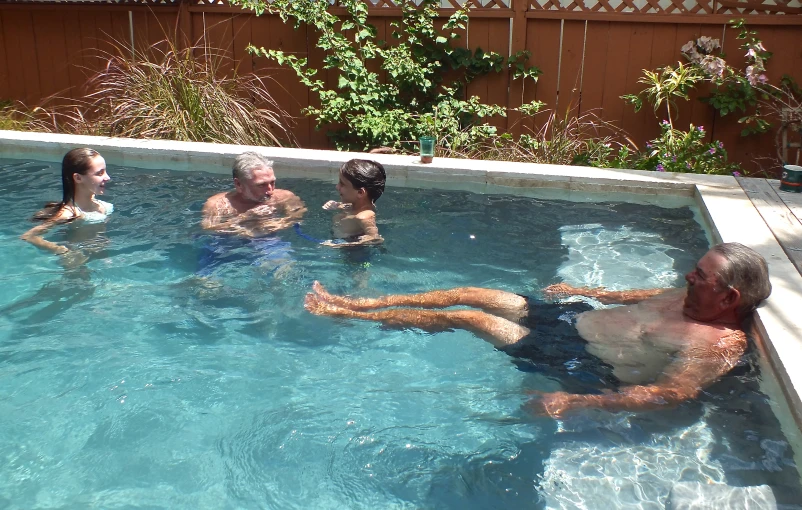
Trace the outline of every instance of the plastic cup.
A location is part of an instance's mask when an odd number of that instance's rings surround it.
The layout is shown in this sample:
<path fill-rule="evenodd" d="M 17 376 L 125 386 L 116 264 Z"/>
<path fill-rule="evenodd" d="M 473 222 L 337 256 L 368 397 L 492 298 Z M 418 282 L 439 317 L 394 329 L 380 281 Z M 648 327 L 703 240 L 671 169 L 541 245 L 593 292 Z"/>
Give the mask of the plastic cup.
<path fill-rule="evenodd" d="M 436 138 L 429 136 L 423 136 L 419 138 L 420 151 L 421 163 L 432 163 L 434 155 L 434 149 Z"/>
<path fill-rule="evenodd" d="M 782 191 L 799 193 L 802 192 L 802 166 L 792 165 L 784 165 L 779 189 Z"/>

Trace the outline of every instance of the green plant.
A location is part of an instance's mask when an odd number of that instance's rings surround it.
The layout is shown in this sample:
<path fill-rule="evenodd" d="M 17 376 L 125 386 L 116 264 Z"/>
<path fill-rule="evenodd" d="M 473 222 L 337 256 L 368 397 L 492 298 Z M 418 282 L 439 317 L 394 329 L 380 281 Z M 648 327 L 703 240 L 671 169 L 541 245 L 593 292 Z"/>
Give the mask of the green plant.
<path fill-rule="evenodd" d="M 655 113 L 664 105 L 667 118 L 660 123 L 661 135 L 647 144 L 647 151 L 632 157 L 632 167 L 660 171 L 706 173 L 728 173 L 738 170 L 738 166 L 727 162 L 727 155 L 720 141 L 705 142 L 706 134 L 703 128 L 690 125 L 688 131 L 676 129 L 673 120 L 677 110 L 676 98 L 689 99 L 689 93 L 696 84 L 705 80 L 704 65 L 717 65 L 716 62 L 701 62 L 685 65 L 680 61 L 676 67 L 667 66 L 652 72 L 644 69 L 644 77 L 638 81 L 648 86 L 638 94 L 621 96 L 628 102 L 634 105 L 637 112 L 642 106 L 644 96 L 653 106 Z M 711 47 L 719 44 L 710 39 L 699 38 L 698 42 Z"/>
<path fill-rule="evenodd" d="M 392 44 L 378 39 L 376 28 L 367 22 L 368 5 L 360 0 L 341 0 L 338 4 L 348 12 L 342 19 L 330 13 L 328 0 L 312 0 L 301 2 L 290 0 L 232 0 L 237 4 L 250 8 L 258 14 L 268 10 L 277 13 L 285 21 L 293 18 L 296 28 L 305 23 L 318 33 L 317 47 L 325 52 L 321 69 L 336 73 L 336 87 L 331 87 L 318 77 L 319 70 L 310 66 L 307 59 L 276 50 L 250 47 L 252 53 L 271 59 L 294 70 L 302 83 L 318 96 L 320 105 L 307 107 L 304 112 L 316 120 L 318 128 L 326 128 L 338 148 L 362 150 L 379 146 L 402 148 L 402 144 L 433 133 L 433 112 L 439 112 L 436 133 L 440 144 L 453 145 L 455 141 L 470 140 L 485 133 L 494 134 L 496 129 L 486 122 L 489 117 L 507 115 L 503 107 L 484 104 L 474 98 L 465 97 L 466 85 L 479 76 L 504 70 L 505 59 L 497 53 L 454 47 L 450 43 L 459 38 L 459 31 L 467 29 L 470 1 L 455 11 L 438 31 L 434 24 L 438 9 L 436 1 L 423 0 L 419 6 L 410 0 L 401 2 L 402 19 L 392 24 Z M 521 54 L 514 59 L 518 79 L 534 78 L 540 72 L 534 67 L 525 67 L 527 55 Z"/>
<path fill-rule="evenodd" d="M 718 174 L 728 174 L 741 171 L 737 164 L 727 162 L 727 154 L 721 142 L 707 142 L 705 129 L 700 126 L 696 127 L 691 124 L 688 131 L 682 131 L 673 129 L 668 121 L 662 121 L 661 126 L 661 135 L 647 144 L 647 150 L 634 165 L 637 168 L 668 172 Z"/>
<path fill-rule="evenodd" d="M 675 98 L 689 100 L 689 91 L 699 82 L 703 80 L 704 76 L 696 66 L 687 66 L 679 62 L 676 67 L 667 66 L 659 68 L 654 72 L 643 69 L 644 76 L 637 81 L 648 86 L 636 95 L 629 94 L 620 97 L 634 106 L 636 112 L 642 108 L 643 102 L 642 96 L 652 103 L 655 115 L 661 106 L 665 105 L 668 121 L 673 131 L 673 118 L 677 108 Z"/>
<path fill-rule="evenodd" d="M 210 47 L 192 47 L 181 49 L 169 38 L 143 51 L 132 51 L 119 45 L 113 53 L 108 54 L 105 69 L 91 78 L 88 84 L 90 92 L 72 115 L 64 115 L 76 130 L 86 130 L 90 121 L 95 131 L 113 136 L 256 145 L 295 145 L 287 125 L 288 117 L 266 90 L 264 79 L 254 75 L 225 77 L 221 70 L 225 57 Z"/>
<path fill-rule="evenodd" d="M 30 109 L 20 102 L 4 101 L 0 101 L 0 130 L 29 131 L 42 131 L 47 132 L 51 131 L 42 110 L 39 108 Z"/>
<path fill-rule="evenodd" d="M 613 151 L 611 147 L 627 152 L 636 150 L 634 144 L 626 137 L 622 131 L 611 124 L 600 119 L 595 112 L 587 112 L 578 116 L 575 110 L 568 110 L 561 117 L 554 112 L 549 112 L 543 124 L 538 130 L 515 137 L 509 133 L 470 137 L 452 147 L 441 147 L 442 156 L 451 157 L 568 165 L 575 164 L 602 166 L 613 159 L 602 155 Z M 539 110 L 541 104 L 528 105 L 528 109 Z"/>

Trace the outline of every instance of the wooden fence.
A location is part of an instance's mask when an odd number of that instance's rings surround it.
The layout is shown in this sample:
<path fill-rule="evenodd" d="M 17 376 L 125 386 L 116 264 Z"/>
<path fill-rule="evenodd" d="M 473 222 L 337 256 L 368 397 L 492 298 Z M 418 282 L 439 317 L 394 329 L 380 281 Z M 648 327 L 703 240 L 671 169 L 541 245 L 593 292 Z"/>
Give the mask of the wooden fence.
<path fill-rule="evenodd" d="M 641 90 L 637 81 L 643 71 L 682 60 L 679 47 L 702 34 L 720 39 L 730 62 L 738 65 L 744 60 L 736 32 L 727 26 L 730 19 L 744 17 L 774 55 L 768 66 L 768 77 L 775 82 L 785 73 L 802 78 L 802 9 L 796 0 L 475 0 L 467 32 L 461 41 L 471 48 L 479 47 L 508 55 L 524 49 L 531 52 L 530 62 L 544 71 L 537 84 L 511 81 L 507 73 L 489 75 L 470 84 L 468 92 L 489 102 L 514 107 L 537 98 L 562 113 L 568 108 L 580 113 L 592 111 L 626 130 L 639 145 L 658 134 L 658 120 L 648 107 L 636 114 L 619 96 Z M 0 99 L 20 100 L 32 105 L 53 94 L 67 99 L 81 97 L 87 77 L 104 66 L 103 53 L 114 51 L 114 46 L 141 47 L 152 44 L 177 31 L 193 42 L 203 41 L 231 56 L 229 71 L 254 71 L 271 76 L 270 92 L 299 120 L 294 132 L 304 147 L 327 148 L 328 138 L 299 113 L 302 108 L 316 101 L 287 69 L 281 69 L 264 58 L 253 58 L 244 50 L 249 43 L 308 57 L 311 64 L 321 64 L 323 55 L 310 28 L 294 28 L 272 15 L 255 16 L 222 0 L 119 0 L 115 2 L 91 1 L 66 3 L 10 1 L 0 2 Z M 690 123 L 705 126 L 712 138 L 723 141 L 732 159 L 749 166 L 756 158 L 774 155 L 773 135 L 741 138 L 737 116 L 717 117 L 711 108 L 697 100 L 680 104 L 678 126 L 685 127 Z M 382 39 L 390 33 L 390 23 L 401 15 L 393 0 L 369 0 L 371 20 Z M 500 120 L 500 127 L 516 133 L 537 127 L 513 116 Z M 462 0 L 442 0 L 442 15 L 447 17 Z M 335 1 L 332 11 L 341 12 Z M 333 73 L 326 78 L 336 84 Z"/>

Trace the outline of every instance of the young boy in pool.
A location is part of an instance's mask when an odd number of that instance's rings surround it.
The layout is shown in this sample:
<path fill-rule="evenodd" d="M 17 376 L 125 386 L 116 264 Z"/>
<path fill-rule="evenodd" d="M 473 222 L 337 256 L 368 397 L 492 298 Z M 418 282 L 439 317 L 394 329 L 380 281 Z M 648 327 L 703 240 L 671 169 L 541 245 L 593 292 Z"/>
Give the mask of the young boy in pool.
<path fill-rule="evenodd" d="M 368 160 L 353 159 L 341 165 L 338 183 L 336 187 L 342 201 L 328 201 L 323 206 L 324 210 L 340 211 L 333 217 L 332 232 L 333 236 L 337 241 L 324 241 L 324 245 L 334 247 L 344 247 L 382 243 L 383 239 L 379 234 L 376 222 L 376 213 L 375 202 L 383 193 L 386 180 L 386 173 L 382 165 L 374 161 Z"/>

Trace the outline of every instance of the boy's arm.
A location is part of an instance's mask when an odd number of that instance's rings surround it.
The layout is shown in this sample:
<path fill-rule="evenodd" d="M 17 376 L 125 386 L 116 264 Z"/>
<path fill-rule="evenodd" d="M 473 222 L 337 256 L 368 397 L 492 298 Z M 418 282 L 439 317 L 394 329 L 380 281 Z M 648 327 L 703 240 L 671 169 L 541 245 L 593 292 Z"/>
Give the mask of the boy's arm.
<path fill-rule="evenodd" d="M 675 405 L 697 396 L 700 391 L 728 372 L 736 365 L 746 349 L 746 337 L 742 331 L 735 331 L 723 337 L 713 346 L 687 348 L 678 354 L 678 359 L 667 367 L 662 377 L 654 384 L 623 387 L 620 391 L 597 395 L 589 394 L 571 394 L 563 392 L 548 393 L 531 400 L 526 406 L 536 414 L 546 414 L 556 418 L 569 411 L 585 408 L 598 408 L 613 411 L 625 410 L 634 411 L 658 408 Z"/>
<path fill-rule="evenodd" d="M 665 288 L 657 289 L 637 289 L 618 291 L 611 291 L 601 287 L 594 288 L 586 287 L 574 287 L 564 283 L 550 285 L 542 290 L 546 298 L 555 299 L 563 297 L 576 295 L 594 298 L 605 304 L 633 304 L 643 300 L 663 293 L 670 289 Z"/>

